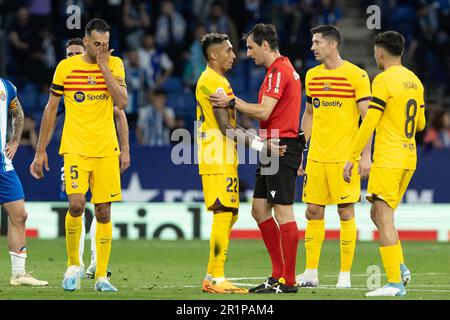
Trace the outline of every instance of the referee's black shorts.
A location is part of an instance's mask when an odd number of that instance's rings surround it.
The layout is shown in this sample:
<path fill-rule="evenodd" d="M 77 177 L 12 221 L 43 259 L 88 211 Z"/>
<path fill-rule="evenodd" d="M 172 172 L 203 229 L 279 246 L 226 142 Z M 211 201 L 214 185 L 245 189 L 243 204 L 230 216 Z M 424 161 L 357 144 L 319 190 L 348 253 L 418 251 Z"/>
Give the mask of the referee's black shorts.
<path fill-rule="evenodd" d="M 261 167 L 267 167 L 271 164 L 264 165 L 259 162 L 255 175 L 256 180 L 253 198 L 267 199 L 268 203 L 272 204 L 291 205 L 294 203 L 295 195 L 297 172 L 301 159 L 302 151 L 296 138 L 281 138 L 279 144 L 282 145 L 287 145 L 287 149 L 285 155 L 279 158 L 279 169 L 274 175 L 263 175 L 261 172 Z"/>

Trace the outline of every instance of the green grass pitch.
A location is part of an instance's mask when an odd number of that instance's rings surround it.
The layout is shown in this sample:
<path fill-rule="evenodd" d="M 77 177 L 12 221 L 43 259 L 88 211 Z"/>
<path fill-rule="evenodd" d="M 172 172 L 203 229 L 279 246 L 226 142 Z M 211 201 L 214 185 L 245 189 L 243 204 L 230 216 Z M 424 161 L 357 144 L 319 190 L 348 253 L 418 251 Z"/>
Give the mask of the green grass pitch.
<path fill-rule="evenodd" d="M 268 295 L 219 295 L 201 293 L 200 285 L 206 270 L 209 241 L 163 241 L 141 240 L 114 240 L 110 262 L 112 273 L 111 282 L 120 290 L 116 293 L 102 293 L 94 291 L 94 279 L 82 279 L 82 289 L 75 292 L 65 292 L 60 286 L 66 266 L 65 242 L 63 238 L 55 240 L 45 240 L 29 239 L 27 246 L 28 251 L 27 270 L 32 272 L 37 278 L 49 280 L 49 288 L 9 287 L 10 263 L 5 237 L 0 239 L 0 299 L 61 299 L 74 300 L 111 299 L 208 300 L 221 299 L 257 300 L 278 299 L 286 300 L 297 299 L 366 299 L 363 294 L 368 291 L 366 284 L 369 276 L 366 269 L 371 265 L 379 265 L 383 274 L 377 242 L 358 242 L 352 272 L 352 290 L 335 289 L 339 265 L 339 241 L 325 241 L 322 248 L 321 261 L 319 272 L 320 284 L 318 289 L 300 289 L 298 294 Z M 407 296 L 393 299 L 450 299 L 450 244 L 430 242 L 404 242 L 403 246 L 407 264 L 412 272 L 412 281 L 407 287 Z M 259 284 L 270 271 L 270 262 L 262 241 L 258 240 L 231 240 L 226 267 L 226 275 L 235 283 L 245 286 Z M 304 245 L 301 241 L 298 248 L 297 273 L 302 272 L 305 264 Z M 86 241 L 85 261 L 86 267 L 89 263 L 89 242 Z M 384 273 L 381 277 L 381 284 L 386 284 Z"/>

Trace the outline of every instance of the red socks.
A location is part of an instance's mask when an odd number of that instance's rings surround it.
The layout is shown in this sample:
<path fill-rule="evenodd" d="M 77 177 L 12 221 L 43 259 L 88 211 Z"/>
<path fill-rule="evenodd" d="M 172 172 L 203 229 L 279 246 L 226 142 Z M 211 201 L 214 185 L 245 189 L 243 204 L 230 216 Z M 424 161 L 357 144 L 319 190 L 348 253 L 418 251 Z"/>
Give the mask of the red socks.
<path fill-rule="evenodd" d="M 294 221 L 280 225 L 281 246 L 282 248 L 284 260 L 284 266 L 283 277 L 287 286 L 293 286 L 295 283 L 295 279 L 296 261 L 298 242 L 299 241 L 297 223 Z"/>
<path fill-rule="evenodd" d="M 271 258 L 272 266 L 272 277 L 279 280 L 283 275 L 283 271 L 284 267 L 282 251 L 280 240 L 280 230 L 278 226 L 273 217 L 272 217 L 258 225 L 262 234 L 263 240 Z"/>

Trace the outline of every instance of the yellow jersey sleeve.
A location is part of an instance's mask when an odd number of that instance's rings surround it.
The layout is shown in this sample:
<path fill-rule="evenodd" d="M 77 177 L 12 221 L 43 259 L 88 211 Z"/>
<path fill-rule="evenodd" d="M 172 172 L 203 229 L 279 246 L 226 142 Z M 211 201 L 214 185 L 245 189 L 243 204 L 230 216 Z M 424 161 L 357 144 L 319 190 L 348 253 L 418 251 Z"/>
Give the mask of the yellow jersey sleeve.
<path fill-rule="evenodd" d="M 362 72 L 355 75 L 355 98 L 357 103 L 361 101 L 368 100 L 371 98 L 371 93 L 369 76 L 365 70 L 361 70 Z"/>
<path fill-rule="evenodd" d="M 369 109 L 376 109 L 382 112 L 383 112 L 386 106 L 389 97 L 389 93 L 383 76 L 382 78 L 382 74 L 380 74 L 373 80 L 372 87 L 372 96 L 371 100 L 369 104 Z"/>
<path fill-rule="evenodd" d="M 67 75 L 66 61 L 64 58 L 57 66 L 54 74 L 52 83 L 50 87 L 50 91 L 55 94 L 59 96 L 63 95 L 64 93 L 64 82 Z"/>
<path fill-rule="evenodd" d="M 123 62 L 119 57 L 114 57 L 114 62 L 112 72 L 115 79 L 117 83 L 121 86 L 126 87 L 125 76 L 125 71 L 124 67 Z"/>
<path fill-rule="evenodd" d="M 307 72 L 305 78 L 305 90 L 307 103 L 312 103 L 311 93 L 310 92 L 309 83 L 311 79 L 311 74 L 310 70 L 308 71 Z"/>
<path fill-rule="evenodd" d="M 351 152 L 349 161 L 354 162 L 358 160 L 359 156 L 364 148 L 373 132 L 376 128 L 386 105 L 386 101 L 388 100 L 388 94 L 384 80 L 382 76 L 377 76 L 374 80 L 372 86 L 372 96 L 371 100 L 369 104 L 368 111 L 358 131 L 356 139 L 353 147 Z"/>
<path fill-rule="evenodd" d="M 419 101 L 419 115 L 417 127 L 417 131 L 422 131 L 424 130 L 426 125 L 425 110 L 424 93 L 424 89 L 422 85 L 421 86 L 421 97 Z"/>

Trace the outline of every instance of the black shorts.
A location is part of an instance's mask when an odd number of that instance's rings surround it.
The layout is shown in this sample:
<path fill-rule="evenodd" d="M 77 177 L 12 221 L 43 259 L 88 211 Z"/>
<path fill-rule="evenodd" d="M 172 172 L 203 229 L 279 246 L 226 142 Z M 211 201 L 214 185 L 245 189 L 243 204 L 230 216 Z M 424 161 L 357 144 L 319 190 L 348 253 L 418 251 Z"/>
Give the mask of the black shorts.
<path fill-rule="evenodd" d="M 302 151 L 296 138 L 281 138 L 279 145 L 287 145 L 287 149 L 285 155 L 279 158 L 279 169 L 274 175 L 265 175 L 261 173 L 261 167 L 266 167 L 270 166 L 270 162 L 268 165 L 262 165 L 260 161 L 255 175 L 256 179 L 253 198 L 267 199 L 268 203 L 272 204 L 291 205 L 294 203 L 295 195 L 297 172 L 301 161 Z"/>

